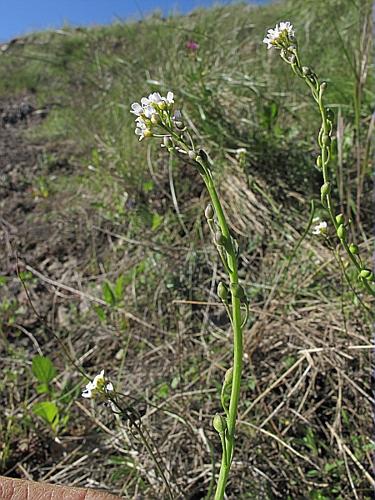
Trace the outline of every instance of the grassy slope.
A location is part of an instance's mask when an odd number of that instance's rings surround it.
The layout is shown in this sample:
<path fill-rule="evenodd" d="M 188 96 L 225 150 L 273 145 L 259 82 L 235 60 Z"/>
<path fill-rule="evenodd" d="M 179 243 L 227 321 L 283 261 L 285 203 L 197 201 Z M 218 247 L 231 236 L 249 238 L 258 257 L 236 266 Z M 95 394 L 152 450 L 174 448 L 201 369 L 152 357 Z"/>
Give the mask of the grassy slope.
<path fill-rule="evenodd" d="M 186 17 L 165 19 L 155 16 L 144 22 L 30 35 L 24 44 L 13 44 L 0 58 L 0 90 L 5 97 L 32 91 L 41 105 L 53 103 L 52 112 L 43 124 L 29 132 L 29 140 L 67 148 L 77 169 L 69 178 L 46 179 L 52 195 L 51 219 L 84 213 L 86 234 L 98 231 L 108 242 L 93 252 L 81 271 L 90 294 L 99 294 L 103 283 L 123 277 L 125 296 L 117 305 L 140 318 L 139 324 L 114 308 L 108 312 L 72 308 L 67 322 L 77 359 L 92 347 L 83 365 L 90 374 L 107 365 L 112 377 L 135 395 L 184 415 L 185 424 L 168 414 L 150 412 L 147 423 L 172 473 L 171 483 L 190 493 L 207 490 L 210 473 L 210 456 L 207 438 L 217 447 L 217 440 L 210 430 L 210 417 L 218 408 L 218 389 L 223 372 L 230 365 L 228 326 L 217 308 L 172 303 L 175 299 L 215 300 L 214 289 L 221 275 L 201 216 L 207 199 L 197 174 L 175 161 L 173 168 L 155 143 L 138 144 L 128 110 L 130 103 L 153 90 L 173 90 L 191 127 L 212 156 L 229 213 L 243 249 L 242 276 L 254 305 L 246 334 L 246 366 L 238 448 L 231 489 L 232 498 L 334 498 L 348 498 L 355 488 L 360 499 L 370 495 L 367 478 L 349 455 L 339 450 L 342 441 L 365 469 L 369 469 L 370 409 L 368 398 L 369 359 L 366 350 L 356 350 L 348 357 L 346 344 L 368 344 L 370 329 L 365 314 L 357 310 L 327 248 L 308 237 L 281 286 L 274 287 L 281 263 L 294 246 L 308 218 L 308 201 L 319 192 L 320 176 L 313 168 L 318 117 L 301 82 L 297 81 L 275 53 L 267 52 L 261 41 L 266 28 L 283 19 L 290 19 L 296 26 L 304 60 L 329 82 L 328 103 L 343 115 L 345 126 L 344 157 L 346 198 L 356 198 L 352 157 L 354 77 L 344 51 L 354 55 L 360 14 L 351 2 L 290 2 L 259 8 L 240 6 L 198 11 Z M 97 474 L 82 466 L 75 476 L 59 479 L 88 485 L 85 473 L 89 470 L 95 482 L 131 497 L 138 487 L 146 498 L 158 497 L 158 486 L 152 485 L 152 466 L 140 445 L 117 443 L 117 452 L 106 433 L 95 438 L 104 451 L 94 458 L 103 469 Z M 69 423 L 60 438 L 90 433 L 70 398 L 75 425 Z M 364 93 L 361 116 L 365 136 L 372 96 L 368 85 Z M 23 432 L 31 434 L 42 424 L 34 418 L 31 430 L 25 422 L 8 439 L 10 448 Z M 201 45 L 196 57 L 186 51 L 185 42 L 192 38 Z M 73 195 L 70 207 L 52 203 L 62 193 Z M 301 349 L 327 347 L 337 350 L 301 354 Z M 56 346 L 52 341 L 44 353 L 55 357 Z M 363 223 L 366 231 L 368 206 L 363 202 Z M 241 160 L 235 151 L 241 146 L 248 150 Z M 69 383 L 79 382 L 67 365 Z M 172 198 L 171 184 L 177 192 L 177 202 Z M 81 454 L 91 449 L 85 440 Z M 84 198 L 73 196 L 77 188 Z M 27 409 L 33 404 L 25 395 Z"/>

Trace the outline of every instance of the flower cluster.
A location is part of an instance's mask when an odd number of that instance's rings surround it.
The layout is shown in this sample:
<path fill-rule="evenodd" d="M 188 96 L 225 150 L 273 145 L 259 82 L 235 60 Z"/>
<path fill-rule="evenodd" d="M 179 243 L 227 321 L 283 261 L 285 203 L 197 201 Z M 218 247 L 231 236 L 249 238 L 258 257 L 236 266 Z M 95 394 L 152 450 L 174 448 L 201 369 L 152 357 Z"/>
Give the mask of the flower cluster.
<path fill-rule="evenodd" d="M 322 235 L 326 234 L 328 225 L 326 221 L 321 221 L 319 217 L 317 217 L 313 219 L 313 223 L 315 223 L 315 225 L 312 231 L 313 234 L 316 235 Z"/>
<path fill-rule="evenodd" d="M 104 373 L 103 369 L 98 375 L 96 375 L 92 382 L 89 382 L 86 386 L 85 390 L 82 393 L 82 397 L 90 399 L 95 399 L 99 395 L 104 395 L 108 392 L 112 392 L 114 390 L 112 382 L 107 382 Z"/>
<path fill-rule="evenodd" d="M 285 22 L 280 22 L 280 24 L 276 24 L 275 29 L 269 29 L 266 36 L 263 40 L 264 43 L 267 44 L 267 49 L 274 47 L 280 49 L 288 49 L 294 41 L 294 34 L 295 34 L 293 26 L 289 21 Z"/>
<path fill-rule="evenodd" d="M 153 136 L 152 128 L 159 123 L 159 121 L 163 119 L 163 113 L 170 111 L 174 102 L 174 95 L 170 90 L 165 98 L 157 92 L 152 93 L 147 97 L 142 97 L 140 105 L 138 102 L 134 102 L 131 106 L 130 112 L 136 115 L 137 117 L 135 121 L 136 123 L 135 134 L 139 136 L 140 141 L 144 138 Z"/>

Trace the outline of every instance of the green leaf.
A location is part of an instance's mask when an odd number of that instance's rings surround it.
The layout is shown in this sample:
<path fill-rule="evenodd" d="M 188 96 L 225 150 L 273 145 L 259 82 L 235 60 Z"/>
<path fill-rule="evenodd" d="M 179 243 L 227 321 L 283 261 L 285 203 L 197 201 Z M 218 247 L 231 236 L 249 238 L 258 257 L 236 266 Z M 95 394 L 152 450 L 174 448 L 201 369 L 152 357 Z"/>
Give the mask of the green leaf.
<path fill-rule="evenodd" d="M 106 319 L 106 312 L 99 306 L 94 306 L 94 309 L 100 321 L 104 322 Z"/>
<path fill-rule="evenodd" d="M 115 284 L 114 291 L 115 296 L 117 301 L 120 302 L 123 296 L 123 291 L 124 287 L 125 277 L 124 275 L 120 275 L 117 279 Z"/>
<path fill-rule="evenodd" d="M 157 394 L 160 398 L 164 398 L 168 397 L 169 393 L 169 387 L 167 383 L 163 383 L 159 388 L 157 392 Z"/>
<path fill-rule="evenodd" d="M 46 401 L 37 403 L 33 406 L 33 410 L 34 414 L 40 417 L 47 423 L 51 426 L 53 430 L 57 430 L 56 429 L 58 422 L 58 409 L 55 403 L 50 401 Z"/>
<path fill-rule="evenodd" d="M 154 231 L 159 228 L 160 225 L 162 224 L 163 218 L 160 214 L 156 213 L 155 212 L 152 216 L 152 226 L 151 226 L 153 231 Z"/>
<path fill-rule="evenodd" d="M 32 363 L 32 371 L 37 380 L 43 384 L 49 384 L 53 379 L 56 375 L 56 370 L 52 362 L 48 357 L 38 355 L 33 358 Z"/>
<path fill-rule="evenodd" d="M 106 303 L 111 306 L 115 305 L 116 301 L 116 298 L 114 293 L 110 284 L 107 281 L 103 283 L 102 288 L 103 297 Z"/>
<path fill-rule="evenodd" d="M 49 389 L 48 384 L 44 383 L 40 384 L 36 387 L 36 389 L 37 393 L 40 394 L 48 393 L 49 391 Z"/>

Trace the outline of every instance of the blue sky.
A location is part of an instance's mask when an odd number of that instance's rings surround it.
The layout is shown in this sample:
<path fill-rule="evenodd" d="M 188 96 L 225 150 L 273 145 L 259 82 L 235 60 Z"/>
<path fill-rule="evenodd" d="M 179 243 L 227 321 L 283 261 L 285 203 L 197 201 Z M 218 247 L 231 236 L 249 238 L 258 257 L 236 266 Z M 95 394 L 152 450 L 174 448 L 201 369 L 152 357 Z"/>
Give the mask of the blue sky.
<path fill-rule="evenodd" d="M 218 3 L 231 3 L 231 0 L 122 0 L 0 0 L 0 41 L 4 42 L 14 37 L 37 30 L 60 27 L 66 22 L 73 25 L 86 25 L 110 23 L 117 18 L 123 19 L 140 17 L 158 9 L 167 14 L 178 11 L 182 14 L 200 6 L 208 6 Z M 251 3 L 257 4 L 266 3 L 268 0 L 251 0 Z"/>

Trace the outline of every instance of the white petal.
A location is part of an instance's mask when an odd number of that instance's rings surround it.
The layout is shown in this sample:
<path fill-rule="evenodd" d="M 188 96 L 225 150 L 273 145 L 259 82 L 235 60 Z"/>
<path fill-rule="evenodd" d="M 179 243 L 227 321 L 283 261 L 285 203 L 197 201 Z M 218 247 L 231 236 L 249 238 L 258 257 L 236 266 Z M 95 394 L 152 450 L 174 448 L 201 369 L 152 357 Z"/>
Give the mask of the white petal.
<path fill-rule="evenodd" d="M 113 385 L 110 381 L 106 386 L 106 390 L 109 392 L 113 391 L 114 389 Z"/>
<path fill-rule="evenodd" d="M 138 103 L 136 102 L 131 105 L 131 110 L 130 112 L 139 116 L 140 115 L 143 113 L 143 109 L 141 105 Z"/>

